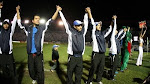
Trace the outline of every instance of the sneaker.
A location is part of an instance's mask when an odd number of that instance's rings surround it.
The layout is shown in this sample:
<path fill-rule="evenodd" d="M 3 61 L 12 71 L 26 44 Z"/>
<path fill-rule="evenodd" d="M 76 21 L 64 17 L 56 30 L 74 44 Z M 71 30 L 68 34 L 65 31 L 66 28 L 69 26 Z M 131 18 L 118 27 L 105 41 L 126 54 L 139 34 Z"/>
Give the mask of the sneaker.
<path fill-rule="evenodd" d="M 116 79 L 112 79 L 112 81 L 116 81 Z"/>
<path fill-rule="evenodd" d="M 33 79 L 32 84 L 35 84 L 36 82 L 36 80 L 34 80 Z"/>
<path fill-rule="evenodd" d="M 51 72 L 54 72 L 54 70 L 50 69 Z"/>
<path fill-rule="evenodd" d="M 118 74 L 118 71 L 116 71 L 115 74 Z"/>
<path fill-rule="evenodd" d="M 87 80 L 85 83 L 86 84 L 88 84 Z M 91 84 L 92 84 L 92 82 L 88 83 Z"/>
<path fill-rule="evenodd" d="M 101 82 L 101 81 L 97 83 L 99 84 L 104 84 Z"/>
<path fill-rule="evenodd" d="M 124 72 L 124 70 L 119 70 L 122 72 Z"/>

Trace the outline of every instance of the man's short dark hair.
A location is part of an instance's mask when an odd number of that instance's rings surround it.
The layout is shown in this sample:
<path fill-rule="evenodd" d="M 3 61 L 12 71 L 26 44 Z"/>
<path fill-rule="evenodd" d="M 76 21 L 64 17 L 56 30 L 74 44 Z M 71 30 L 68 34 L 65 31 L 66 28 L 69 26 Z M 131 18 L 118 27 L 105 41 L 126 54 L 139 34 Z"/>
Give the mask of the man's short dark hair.
<path fill-rule="evenodd" d="M 34 14 L 32 18 L 33 21 L 35 16 L 39 16 L 40 18 L 40 15 L 38 14 Z"/>

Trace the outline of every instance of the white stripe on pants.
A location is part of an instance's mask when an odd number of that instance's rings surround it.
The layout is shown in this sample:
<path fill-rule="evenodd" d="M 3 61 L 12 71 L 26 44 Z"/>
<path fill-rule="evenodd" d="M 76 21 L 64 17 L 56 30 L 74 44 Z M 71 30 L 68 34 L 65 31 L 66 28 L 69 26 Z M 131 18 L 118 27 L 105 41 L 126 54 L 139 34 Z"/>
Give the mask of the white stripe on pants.
<path fill-rule="evenodd" d="M 136 65 L 142 65 L 143 52 L 143 47 L 141 46 L 139 46 L 139 54 Z"/>

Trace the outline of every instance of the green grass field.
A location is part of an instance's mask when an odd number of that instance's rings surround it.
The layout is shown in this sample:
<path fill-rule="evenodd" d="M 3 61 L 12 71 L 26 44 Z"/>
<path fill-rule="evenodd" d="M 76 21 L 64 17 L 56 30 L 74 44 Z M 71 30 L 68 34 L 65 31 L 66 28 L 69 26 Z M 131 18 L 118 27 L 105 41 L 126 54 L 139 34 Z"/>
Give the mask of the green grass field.
<path fill-rule="evenodd" d="M 102 80 L 103 84 L 138 84 L 143 82 L 143 81 L 148 75 L 150 71 L 150 53 L 148 53 L 148 56 L 146 52 L 144 54 L 143 61 L 143 65 L 139 67 L 135 65 L 137 57 L 138 57 L 138 52 L 136 51 L 131 54 L 133 54 L 130 58 L 128 65 L 128 69 L 123 73 L 124 72 L 119 72 L 116 77 L 115 76 L 116 81 L 112 81 L 107 79 L 105 73 L 108 69 L 109 70 L 108 50 L 107 48 L 106 57 L 106 64 L 103 78 Z M 60 67 L 60 73 L 58 74 L 55 72 L 50 72 L 51 56 L 52 49 L 51 49 L 53 44 L 44 44 L 44 51 L 43 49 L 44 56 L 44 60 L 45 78 L 45 84 L 66 84 L 67 59 L 68 58 L 67 49 L 67 44 L 60 44 L 59 50 L 60 59 L 59 57 Z M 29 75 L 28 70 L 27 58 L 26 49 L 26 44 L 24 43 L 14 43 L 13 48 L 14 46 L 13 52 L 16 63 L 16 67 L 18 75 L 19 83 L 22 84 L 32 84 L 32 80 Z M 90 68 L 92 47 L 90 46 L 86 46 L 85 55 L 84 53 L 83 60 L 83 69 L 82 80 L 82 84 L 84 84 L 85 80 L 87 80 L 89 71 Z M 98 84 L 95 82 L 93 82 L 93 84 Z M 94 76 L 94 80 L 95 78 L 97 76 Z"/>

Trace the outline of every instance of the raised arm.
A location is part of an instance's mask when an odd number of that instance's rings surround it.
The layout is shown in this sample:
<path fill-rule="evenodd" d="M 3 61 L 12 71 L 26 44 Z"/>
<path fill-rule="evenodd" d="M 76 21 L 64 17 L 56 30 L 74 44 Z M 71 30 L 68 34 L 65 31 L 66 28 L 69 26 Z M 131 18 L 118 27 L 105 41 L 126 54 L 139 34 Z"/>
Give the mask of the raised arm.
<path fill-rule="evenodd" d="M 120 29 L 117 35 L 117 37 L 118 39 L 123 32 L 124 32 L 122 28 L 121 31 Z"/>
<path fill-rule="evenodd" d="M 124 28 L 123 31 L 124 31 L 122 37 L 119 39 L 121 40 L 125 37 L 127 30 L 127 28 Z"/>
<path fill-rule="evenodd" d="M 1 10 L 3 6 L 3 2 L 4 1 L 0 2 L 0 21 L 1 19 Z M 0 26 L 2 26 L 2 22 L 0 22 Z"/>
<path fill-rule="evenodd" d="M 88 13 L 89 19 L 90 19 L 94 18 L 92 16 L 90 7 L 88 7 L 84 10 Z"/>
<path fill-rule="evenodd" d="M 105 38 L 111 33 L 112 29 L 112 25 L 114 24 L 112 20 L 111 23 L 108 30 L 108 27 L 107 29 L 103 31 L 104 35 L 104 39 Z"/>
<path fill-rule="evenodd" d="M 125 37 L 127 29 L 125 28 L 123 29 L 121 29 L 118 34 L 117 39 L 121 40 Z"/>
<path fill-rule="evenodd" d="M 147 30 L 147 26 L 145 24 L 145 28 L 146 28 L 143 34 L 141 32 L 142 38 L 143 38 Z M 142 27 L 142 29 L 143 29 L 143 28 Z"/>
<path fill-rule="evenodd" d="M 126 33 L 125 31 L 122 36 L 119 40 L 121 40 L 125 37 Z"/>
<path fill-rule="evenodd" d="M 20 10 L 20 6 L 18 6 L 16 7 L 17 15 L 17 22 L 19 27 L 24 30 L 25 33 L 28 37 L 28 33 L 25 28 L 21 23 L 20 11 L 18 10 Z"/>
<path fill-rule="evenodd" d="M 111 40 L 115 40 L 115 35 L 117 27 L 116 22 L 116 20 L 117 16 L 115 15 L 112 17 L 114 21 L 114 26 L 111 37 Z"/>
<path fill-rule="evenodd" d="M 12 22 L 11 31 L 12 35 L 13 35 L 15 30 L 17 19 L 17 14 L 15 14 L 15 15 Z"/>
<path fill-rule="evenodd" d="M 85 13 L 83 22 L 84 26 L 84 35 L 85 37 L 88 27 L 88 14 L 90 18 L 92 18 L 91 11 L 89 7 L 87 7 L 85 11 L 88 13 Z"/>
<path fill-rule="evenodd" d="M 62 10 L 63 9 L 59 6 L 56 6 L 56 11 L 52 17 L 52 18 L 47 21 L 45 26 L 45 30 L 44 30 L 45 32 L 48 28 L 48 24 L 49 25 L 51 21 L 56 19 L 58 15 L 58 12 Z"/>
<path fill-rule="evenodd" d="M 3 2 L 4 1 L 0 2 L 0 19 L 1 17 L 1 10 L 3 6 Z"/>
<path fill-rule="evenodd" d="M 57 5 L 56 7 L 56 11 L 52 17 L 52 20 L 55 20 L 57 17 L 58 16 L 58 12 L 62 10 L 62 8 L 61 7 Z"/>
<path fill-rule="evenodd" d="M 71 32 L 69 29 L 70 26 L 67 22 L 62 12 L 60 10 L 59 13 L 62 20 L 66 30 L 67 35 L 68 34 L 72 33 Z"/>
<path fill-rule="evenodd" d="M 97 38 L 95 37 L 96 25 L 92 16 L 91 10 L 88 6 L 85 11 L 88 13 L 89 18 L 91 21 L 92 26 L 93 26 L 92 33 L 92 37 L 94 40 L 94 37 Z"/>

